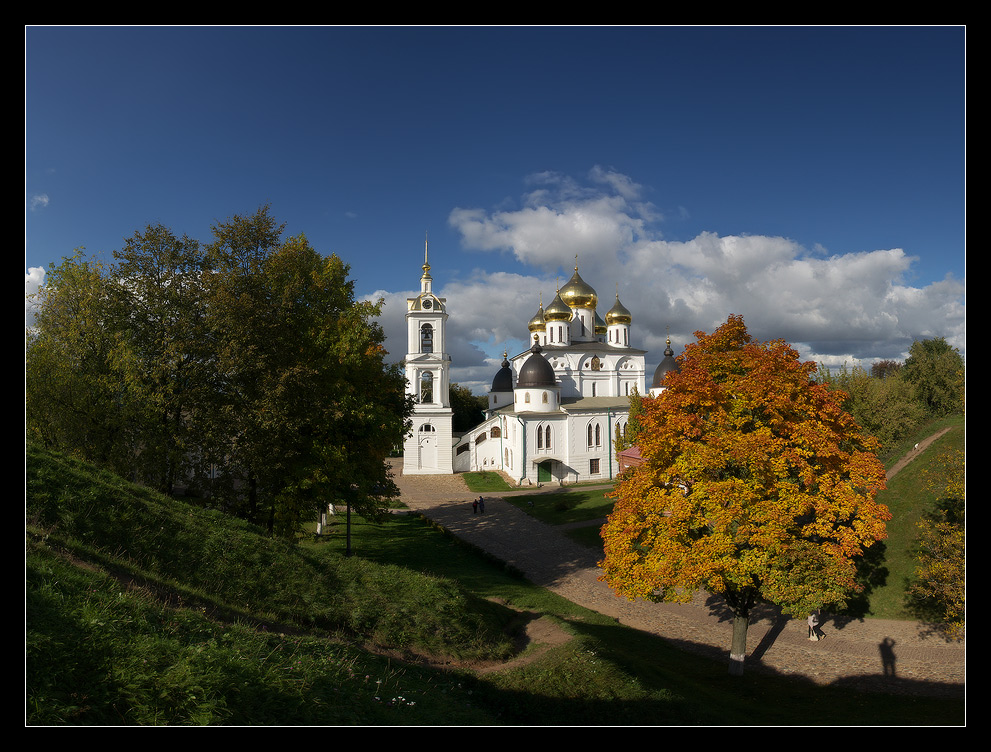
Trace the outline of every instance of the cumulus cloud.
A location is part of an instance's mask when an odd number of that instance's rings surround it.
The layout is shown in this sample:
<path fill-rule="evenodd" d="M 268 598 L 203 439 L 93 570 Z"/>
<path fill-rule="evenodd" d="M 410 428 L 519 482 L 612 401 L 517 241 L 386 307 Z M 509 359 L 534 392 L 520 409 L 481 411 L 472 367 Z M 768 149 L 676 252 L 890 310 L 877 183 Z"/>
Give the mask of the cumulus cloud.
<path fill-rule="evenodd" d="M 35 194 L 29 201 L 29 206 L 32 211 L 46 207 L 49 203 L 49 198 L 47 194 Z"/>
<path fill-rule="evenodd" d="M 44 283 L 45 275 L 45 269 L 41 267 L 30 267 L 26 274 L 25 285 L 26 289 L 25 296 L 25 326 L 29 327 L 33 325 L 34 319 L 35 303 L 33 297 L 38 291 Z"/>
<path fill-rule="evenodd" d="M 578 263 L 581 277 L 598 291 L 600 316 L 612 306 L 616 293 L 633 315 L 633 345 L 647 350 L 648 375 L 662 356 L 668 335 L 677 353 L 701 331 L 710 332 L 733 314 L 743 315 L 751 334 L 760 340 L 785 339 L 799 351 L 802 358 L 829 365 L 868 365 L 878 359 L 904 359 L 913 340 L 940 336 L 966 354 L 965 286 L 961 280 L 947 279 L 920 287 L 907 284 L 915 259 L 900 247 L 834 255 L 819 246 L 809 249 L 787 238 L 766 235 L 724 236 L 708 231 L 686 241 L 667 240 L 662 234 L 662 214 L 644 198 L 644 189 L 633 180 L 612 170 L 595 168 L 584 182 L 554 173 L 533 174 L 527 182 L 527 191 L 513 208 L 460 207 L 450 211 L 449 220 L 467 252 L 509 254 L 522 264 L 523 271 L 489 273 L 483 260 L 472 274 L 446 283 L 437 293 L 447 298 L 449 311 L 448 350 L 452 355 L 452 379 L 484 393 L 497 369 L 503 350 L 518 353 L 528 345 L 527 324 L 541 301 L 546 305 L 566 279 L 556 275 Z M 375 294 L 386 299 L 383 321 L 393 359 L 399 361 L 405 352 L 405 299 L 416 291 Z"/>

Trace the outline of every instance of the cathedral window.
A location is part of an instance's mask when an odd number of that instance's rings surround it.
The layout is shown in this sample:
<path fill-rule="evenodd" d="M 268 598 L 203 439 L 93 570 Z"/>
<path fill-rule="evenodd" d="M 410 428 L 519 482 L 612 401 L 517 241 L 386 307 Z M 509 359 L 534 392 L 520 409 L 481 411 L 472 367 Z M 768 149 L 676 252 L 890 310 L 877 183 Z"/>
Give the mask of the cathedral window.
<path fill-rule="evenodd" d="M 421 351 L 423 353 L 433 353 L 433 328 L 429 323 L 425 323 L 420 327 Z"/>

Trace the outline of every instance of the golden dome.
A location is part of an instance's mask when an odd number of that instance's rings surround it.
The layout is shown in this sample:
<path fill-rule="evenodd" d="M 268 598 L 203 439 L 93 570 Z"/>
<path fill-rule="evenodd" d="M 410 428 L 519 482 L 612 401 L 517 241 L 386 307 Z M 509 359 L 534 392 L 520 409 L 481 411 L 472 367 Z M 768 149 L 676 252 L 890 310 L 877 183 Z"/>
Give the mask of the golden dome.
<path fill-rule="evenodd" d="M 567 284 L 559 291 L 559 295 L 564 303 L 572 308 L 586 308 L 595 309 L 597 302 L 597 296 L 593 288 L 586 283 L 582 279 L 579 274 L 576 266 L 574 274 Z"/>
<path fill-rule="evenodd" d="M 546 322 L 570 322 L 573 316 L 573 311 L 562 299 L 560 290 L 552 302 L 544 312 L 544 318 Z"/>
<path fill-rule="evenodd" d="M 546 324 L 544 310 L 542 304 L 541 304 L 536 314 L 532 317 L 528 323 L 528 328 L 530 332 L 543 331 Z"/>
<path fill-rule="evenodd" d="M 602 334 L 603 335 L 607 333 L 607 326 L 606 322 L 602 320 L 597 311 L 594 316 L 594 323 L 595 333 L 598 335 Z"/>
<path fill-rule="evenodd" d="M 616 324 L 631 324 L 632 320 L 632 313 L 621 304 L 617 293 L 616 301 L 613 307 L 606 313 L 606 322 L 611 325 Z"/>

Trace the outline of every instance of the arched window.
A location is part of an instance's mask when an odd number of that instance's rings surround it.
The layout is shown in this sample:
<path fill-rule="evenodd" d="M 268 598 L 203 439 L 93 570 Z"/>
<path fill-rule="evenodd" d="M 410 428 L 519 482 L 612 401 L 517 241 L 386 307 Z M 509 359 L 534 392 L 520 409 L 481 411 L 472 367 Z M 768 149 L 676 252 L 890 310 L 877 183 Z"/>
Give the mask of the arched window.
<path fill-rule="evenodd" d="M 530 395 L 528 391 L 526 394 L 525 392 L 524 402 L 527 404 L 531 403 L 530 402 Z"/>
<path fill-rule="evenodd" d="M 433 329 L 432 325 L 428 323 L 424 323 L 420 328 L 420 335 L 421 353 L 433 353 Z"/>
<path fill-rule="evenodd" d="M 597 423 L 595 426 L 595 446 L 601 446 L 601 426 Z"/>
<path fill-rule="evenodd" d="M 433 402 L 433 375 L 431 371 L 426 371 L 421 375 L 420 382 L 420 402 L 423 403 L 428 404 Z"/>
<path fill-rule="evenodd" d="M 497 438 L 501 437 L 501 428 L 497 426 L 490 429 L 490 438 Z"/>
<path fill-rule="evenodd" d="M 546 392 L 542 392 L 542 403 L 547 405 L 548 401 L 548 396 Z"/>
<path fill-rule="evenodd" d="M 543 431 L 542 427 L 538 426 L 536 434 L 537 442 L 537 449 L 543 449 Z"/>
<path fill-rule="evenodd" d="M 435 431 L 435 427 L 428 423 L 424 423 L 419 428 L 419 432 L 424 433 L 431 432 Z"/>
<path fill-rule="evenodd" d="M 547 425 L 545 428 L 545 449 L 551 449 L 551 426 Z"/>

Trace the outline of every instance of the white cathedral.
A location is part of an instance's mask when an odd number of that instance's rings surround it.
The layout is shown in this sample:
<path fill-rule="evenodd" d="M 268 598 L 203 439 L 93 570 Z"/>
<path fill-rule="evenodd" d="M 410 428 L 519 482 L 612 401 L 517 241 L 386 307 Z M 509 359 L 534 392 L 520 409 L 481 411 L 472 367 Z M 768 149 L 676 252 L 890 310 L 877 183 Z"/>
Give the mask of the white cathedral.
<path fill-rule="evenodd" d="M 500 470 L 518 485 L 612 479 L 619 470 L 613 444 L 616 431 L 624 432 L 629 412 L 629 397 L 635 389 L 645 395 L 645 351 L 630 346 L 632 315 L 617 298 L 603 319 L 597 314 L 598 294 L 575 272 L 546 309 L 541 305 L 528 325 L 531 348 L 503 361 L 491 384 L 485 421 L 459 437 L 453 434 L 449 391 L 451 358 L 446 349 L 447 301 L 434 295 L 426 252 L 419 295 L 407 299 L 407 353 L 405 362 L 408 393 L 415 399 L 412 430 L 405 440 L 403 470 L 408 476 L 484 470 Z M 677 367 L 669 344 L 664 359 L 655 372 L 649 394 L 656 395 L 667 371 Z"/>

